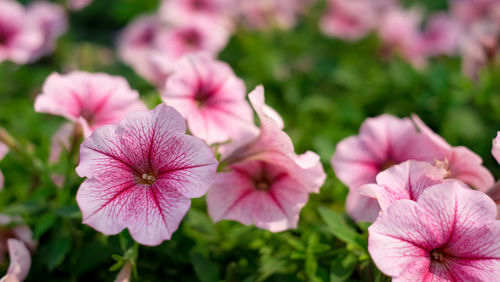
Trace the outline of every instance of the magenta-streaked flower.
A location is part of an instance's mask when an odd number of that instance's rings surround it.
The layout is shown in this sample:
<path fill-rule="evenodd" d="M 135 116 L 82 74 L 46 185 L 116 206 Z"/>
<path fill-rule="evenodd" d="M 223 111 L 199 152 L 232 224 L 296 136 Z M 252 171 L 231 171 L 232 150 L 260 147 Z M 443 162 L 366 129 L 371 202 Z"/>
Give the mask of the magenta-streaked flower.
<path fill-rule="evenodd" d="M 9 149 L 8 148 L 4 143 L 0 142 L 0 160 L 2 160 L 8 152 Z M 0 191 L 3 187 L 4 185 L 4 177 L 1 171 L 0 172 Z"/>
<path fill-rule="evenodd" d="M 421 144 L 425 144 L 425 148 L 420 148 L 434 157 L 434 160 L 440 162 L 449 172 L 449 178 L 457 179 L 482 191 L 485 191 L 491 187 L 494 183 L 494 177 L 488 169 L 482 165 L 482 158 L 464 146 L 453 147 L 440 136 L 435 133 L 417 116 L 413 114 L 412 118 L 418 129 L 433 146 L 431 147 L 426 143 L 417 144 L 418 147 Z"/>
<path fill-rule="evenodd" d="M 93 2 L 93 0 L 67 0 L 67 2 L 68 8 L 74 11 L 78 11 L 85 8 Z"/>
<path fill-rule="evenodd" d="M 214 180 L 217 163 L 210 148 L 201 140 L 193 136 L 185 135 L 186 127 L 184 119 L 175 109 L 162 104 L 150 111 L 139 111 L 129 114 L 117 125 L 108 125 L 96 129 L 93 134 L 82 143 L 80 151 L 80 162 L 76 170 L 79 176 L 87 178 L 80 187 L 77 194 L 77 202 L 81 210 L 84 223 L 107 235 L 115 235 L 127 227 L 135 241 L 145 245 L 157 245 L 169 239 L 190 207 L 190 198 L 200 197 L 204 195 Z"/>
<path fill-rule="evenodd" d="M 398 200 L 405 199 L 416 201 L 426 188 L 444 182 L 449 173 L 443 168 L 438 168 L 426 162 L 424 162 L 410 160 L 403 163 L 393 166 L 386 170 L 379 173 L 376 178 L 376 184 L 366 184 L 360 187 L 360 194 L 377 199 L 381 210 L 384 211 L 392 204 Z"/>
<path fill-rule="evenodd" d="M 139 95 L 136 91 L 131 89 L 128 83 L 124 78 L 117 76 L 113 76 L 102 73 L 93 74 L 89 73 L 76 71 L 66 75 L 61 75 L 57 73 L 51 74 L 46 80 L 43 86 L 42 93 L 36 98 L 35 105 L 35 110 L 39 112 L 62 116 L 75 123 L 79 124 L 83 128 L 84 136 L 87 137 L 97 128 L 104 125 L 118 122 L 129 112 L 146 109 L 145 104 L 139 100 Z"/>
<path fill-rule="evenodd" d="M 5 276 L 0 279 L 0 282 L 15 282 L 24 281 L 28 274 L 31 266 L 31 254 L 22 241 L 14 239 L 8 239 L 7 243 L 10 257 L 10 262 L 9 267 Z"/>
<path fill-rule="evenodd" d="M 167 104 L 172 106 L 180 112 L 187 121 L 190 132 L 195 136 L 204 140 L 209 144 L 225 142 L 240 135 L 241 131 L 253 125 L 253 113 L 249 104 L 245 101 L 246 91 L 244 82 L 235 75 L 230 66 L 223 62 L 215 60 L 206 55 L 192 55 L 184 58 L 176 67 L 167 82 L 163 94 L 163 101 Z"/>
<path fill-rule="evenodd" d="M 361 126 L 359 135 L 346 138 L 338 144 L 331 162 L 337 177 L 350 189 L 346 203 L 346 209 L 349 215 L 358 221 L 373 221 L 377 217 L 379 209 L 376 200 L 359 195 L 359 187 L 366 184 L 375 182 L 377 174 L 393 165 L 412 159 L 416 160 L 434 162 L 432 156 L 427 156 L 425 146 L 432 147 L 432 143 L 426 140 L 419 135 L 412 121 L 408 118 L 401 119 L 386 114 L 373 118 L 366 119 Z M 415 143 L 420 143 L 421 151 L 416 148 Z"/>
<path fill-rule="evenodd" d="M 55 46 L 55 41 L 64 33 L 65 33 L 68 27 L 68 21 L 65 10 L 59 5 L 44 1 L 36 1 L 27 6 L 26 15 L 28 21 L 32 22 L 32 24 L 39 27 L 43 35 L 43 43 L 37 51 L 31 56 L 31 60 L 35 60 L 42 56 L 52 52 Z"/>
<path fill-rule="evenodd" d="M 43 35 L 41 30 L 38 26 L 27 20 L 27 14 L 23 6 L 16 1 L 8 0 L 0 0 L 0 63 L 5 60 L 9 60 L 19 64 L 23 64 L 28 63 L 35 52 L 40 49 L 43 43 Z"/>
<path fill-rule="evenodd" d="M 365 0 L 329 0 L 327 10 L 321 21 L 321 29 L 325 34 L 348 40 L 356 40 L 366 35 L 373 30 L 377 22 L 378 16 L 375 5 L 377 1 Z"/>
<path fill-rule="evenodd" d="M 207 203 L 209 214 L 214 221 L 227 220 L 234 220 L 247 225 L 254 224 L 260 228 L 267 229 L 273 232 L 277 232 L 297 227 L 300 211 L 307 202 L 310 193 L 318 193 L 326 177 L 318 155 L 312 152 L 307 152 L 301 155 L 296 155 L 290 138 L 282 130 L 272 117 L 267 116 L 264 110 L 264 89 L 260 86 L 249 94 L 249 98 L 261 121 L 260 133 L 252 138 L 245 139 L 247 142 L 228 153 L 222 161 L 229 165 L 224 170 L 218 174 L 212 187 L 207 196 Z"/>
<path fill-rule="evenodd" d="M 497 211 L 494 202 L 482 192 L 471 190 L 465 185 L 458 181 L 435 185 L 425 190 L 416 202 L 409 200 L 399 200 L 387 208 L 369 228 L 369 242 L 368 249 L 373 260 L 379 269 L 395 281 L 496 281 L 500 275 L 500 221 L 496 220 Z"/>

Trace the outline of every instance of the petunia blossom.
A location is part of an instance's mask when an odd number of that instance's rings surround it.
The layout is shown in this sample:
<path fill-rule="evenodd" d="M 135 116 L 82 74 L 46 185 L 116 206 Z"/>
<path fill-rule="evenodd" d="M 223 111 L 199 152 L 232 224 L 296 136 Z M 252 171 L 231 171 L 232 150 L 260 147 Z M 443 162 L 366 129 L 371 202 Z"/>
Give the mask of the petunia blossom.
<path fill-rule="evenodd" d="M 19 217 L 8 216 L 0 213 L 0 265 L 2 265 L 6 258 L 6 252 L 8 251 L 7 242 L 10 239 L 16 239 L 24 243 L 31 251 L 35 250 L 37 246 L 37 242 L 33 238 L 32 232 L 29 227 L 21 223 L 21 221 Z"/>
<path fill-rule="evenodd" d="M 411 159 L 416 160 L 434 162 L 432 156 L 427 156 L 425 146 L 432 148 L 433 144 L 418 133 L 410 118 L 400 118 L 385 114 L 374 118 L 367 118 L 361 126 L 359 135 L 346 138 L 337 144 L 336 150 L 331 162 L 337 177 L 350 189 L 346 203 L 346 209 L 349 215 L 358 221 L 372 221 L 377 217 L 379 209 L 377 201 L 359 194 L 359 187 L 365 184 L 374 183 L 378 173 L 394 165 Z M 415 143 L 418 143 L 420 149 L 416 149 Z"/>
<path fill-rule="evenodd" d="M 0 160 L 2 160 L 8 152 L 8 148 L 4 143 L 0 142 Z M 0 172 L 0 191 L 3 188 L 4 184 L 4 177 L 1 171 Z"/>
<path fill-rule="evenodd" d="M 43 43 L 43 36 L 42 31 L 38 26 L 27 20 L 27 14 L 24 7 L 16 1 L 8 0 L 0 0 L 0 63 L 6 60 L 12 61 L 18 64 L 25 64 L 29 62 L 31 58 L 41 47 Z"/>
<path fill-rule="evenodd" d="M 377 10 L 375 6 L 376 1 L 366 0 L 330 0 L 328 3 L 328 7 L 326 12 L 321 21 L 321 29 L 325 34 L 341 38 L 347 40 L 356 40 L 366 35 L 375 28 L 378 19 Z"/>
<path fill-rule="evenodd" d="M 397 201 L 387 208 L 369 228 L 368 250 L 377 267 L 385 274 L 392 277 L 394 281 L 497 281 L 500 276 L 500 221 L 496 220 L 497 212 L 494 202 L 482 192 L 472 190 L 460 182 L 455 181 L 435 185 L 425 190 L 416 202 L 407 199 Z"/>
<path fill-rule="evenodd" d="M 410 160 L 393 166 L 386 170 L 379 173 L 376 178 L 376 184 L 366 184 L 360 187 L 360 194 L 377 199 L 382 211 L 386 210 L 390 205 L 399 200 L 406 199 L 416 201 L 425 189 L 434 185 L 444 182 L 449 173 L 443 168 L 436 167 L 428 163 L 424 162 Z"/>
<path fill-rule="evenodd" d="M 208 56 L 202 55 L 192 55 L 185 58 L 179 63 L 166 83 L 163 93 L 163 100 L 167 105 L 171 105 L 181 113 L 187 121 L 190 132 L 210 144 L 225 142 L 240 135 L 241 131 L 253 125 L 253 113 L 249 104 L 245 99 L 246 91 L 244 82 L 235 75 L 230 66 L 223 62 L 212 59 Z"/>
<path fill-rule="evenodd" d="M 10 257 L 10 264 L 6 274 L 3 278 L 0 279 L 0 282 L 10 282 L 23 281 L 27 276 L 29 272 L 31 265 L 31 256 L 29 251 L 26 247 L 22 241 L 14 239 L 8 239 L 7 243 L 9 251 Z"/>
<path fill-rule="evenodd" d="M 425 29 L 421 37 L 421 43 L 423 46 L 424 52 L 426 56 L 453 55 L 458 51 L 458 46 L 461 34 L 461 29 L 458 22 L 455 19 L 448 15 L 443 13 L 438 13 L 431 16 L 428 21 Z"/>
<path fill-rule="evenodd" d="M 496 133 L 498 134 L 497 135 L 495 139 L 493 139 L 492 146 L 492 154 L 499 164 L 500 162 L 500 131 Z"/>
<path fill-rule="evenodd" d="M 87 137 L 97 128 L 104 125 L 118 122 L 128 113 L 139 110 L 147 109 L 145 104 L 139 100 L 139 94 L 135 91 L 131 89 L 127 81 L 121 77 L 100 73 L 93 74 L 84 72 L 75 71 L 66 75 L 61 75 L 57 73 L 51 74 L 46 80 L 43 86 L 42 93 L 36 98 L 35 105 L 35 110 L 39 112 L 62 116 L 75 123 L 79 124 L 83 129 L 84 136 Z"/>
<path fill-rule="evenodd" d="M 80 162 L 76 170 L 79 176 L 87 178 L 79 188 L 76 199 L 82 213 L 83 223 L 107 235 L 115 235 L 127 227 L 133 239 L 141 244 L 153 246 L 171 238 L 190 206 L 190 199 L 203 196 L 214 180 L 217 166 L 217 162 L 210 148 L 200 139 L 185 134 L 186 128 L 185 122 L 181 115 L 171 107 L 162 104 L 150 111 L 139 111 L 129 114 L 117 125 L 106 125 L 95 130 L 93 134 L 82 143 L 80 151 Z"/>
<path fill-rule="evenodd" d="M 207 203 L 209 214 L 214 221 L 227 220 L 234 220 L 247 225 L 254 224 L 260 228 L 267 229 L 273 232 L 277 232 L 297 227 L 300 211 L 307 202 L 310 193 L 318 193 L 326 177 L 318 155 L 312 152 L 307 152 L 301 155 L 296 155 L 291 141 L 287 134 L 282 131 L 279 124 L 271 117 L 267 116 L 264 110 L 264 89 L 260 86 L 249 94 L 249 98 L 261 121 L 260 134 L 247 139 L 245 143 L 229 152 L 222 159 L 228 166 L 221 172 L 217 176 L 214 183 L 207 196 Z"/>
<path fill-rule="evenodd" d="M 440 136 L 435 133 L 417 116 L 413 114 L 412 118 L 418 129 L 433 145 L 431 148 L 426 141 L 425 148 L 420 148 L 428 153 L 435 158 L 433 159 L 442 163 L 449 172 L 449 178 L 452 178 L 460 180 L 484 192 L 494 184 L 494 179 L 490 171 L 482 165 L 482 158 L 464 146 L 453 147 Z M 417 147 L 424 143 L 418 143 Z"/>
<path fill-rule="evenodd" d="M 39 27 L 43 35 L 43 42 L 37 51 L 31 55 L 31 61 L 35 60 L 42 56 L 52 52 L 55 47 L 55 41 L 68 29 L 68 21 L 65 10 L 59 5 L 45 1 L 34 1 L 26 9 L 26 15 L 27 19 L 31 24 Z"/>
<path fill-rule="evenodd" d="M 298 14 L 306 3 L 308 1 L 286 0 L 241 0 L 238 4 L 239 15 L 245 26 L 254 29 L 265 29 L 275 27 L 286 29 L 292 28 L 296 23 Z"/>
<path fill-rule="evenodd" d="M 93 2 L 93 0 L 67 0 L 67 2 L 68 8 L 74 11 L 78 11 L 85 8 Z"/>
<path fill-rule="evenodd" d="M 165 0 L 160 7 L 159 15 L 162 21 L 175 25 L 183 25 L 193 20 L 193 19 L 202 18 L 209 20 L 221 25 L 228 25 L 233 12 L 236 8 L 237 2 L 233 0 Z"/>

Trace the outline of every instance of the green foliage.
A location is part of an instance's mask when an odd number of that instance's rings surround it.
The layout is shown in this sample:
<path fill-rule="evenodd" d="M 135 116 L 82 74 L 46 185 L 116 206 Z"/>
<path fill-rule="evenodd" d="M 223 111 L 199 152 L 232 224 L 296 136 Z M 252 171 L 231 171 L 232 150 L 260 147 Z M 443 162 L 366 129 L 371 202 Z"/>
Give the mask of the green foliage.
<path fill-rule="evenodd" d="M 298 154 L 311 149 L 320 155 L 328 177 L 319 194 L 311 196 L 301 215 L 298 229 L 276 234 L 234 222 L 225 221 L 214 224 L 208 217 L 204 198 L 194 200 L 191 209 L 172 239 L 154 248 L 135 245 L 126 231 L 116 236 L 105 236 L 82 224 L 74 196 L 82 180 L 73 172 L 77 160 L 66 151 L 57 165 L 48 165 L 50 138 L 64 121 L 60 118 L 33 112 L 33 102 L 47 76 L 53 71 L 64 72 L 73 68 L 123 75 L 141 94 L 141 98 L 151 107 L 160 102 L 157 90 L 116 59 L 114 41 L 118 31 L 140 13 L 153 10 L 159 1 L 147 0 L 97 0 L 89 8 L 79 13 L 70 13 L 71 25 L 69 32 L 59 40 L 56 53 L 31 65 L 19 66 L 6 62 L 0 64 L 0 125 L 11 133 L 22 150 L 10 153 L 0 163 L 0 168 L 5 176 L 5 187 L 0 193 L 0 213 L 21 216 L 31 228 L 39 243 L 28 280 L 63 281 L 112 281 L 121 267 L 128 261 L 137 273 L 136 281 L 174 280 L 179 281 L 381 281 L 388 279 L 374 267 L 367 252 L 367 225 L 355 225 L 343 212 L 347 188 L 336 179 L 329 162 L 337 143 L 344 138 L 357 133 L 363 120 L 367 117 L 388 113 L 403 117 L 415 113 L 452 144 L 467 146 L 482 156 L 487 167 L 498 177 L 500 169 L 490 153 L 491 142 L 500 126 L 500 67 L 483 70 L 477 83 L 461 74 L 459 59 L 445 57 L 434 59 L 426 70 L 418 71 L 398 58 L 380 59 L 378 39 L 373 34 L 358 42 L 350 43 L 326 37 L 318 31 L 321 4 L 306 14 L 294 30 L 237 31 L 220 57 L 231 65 L 250 90 L 258 84 L 265 85 L 267 102 L 281 114 L 285 121 L 285 131 L 291 136 Z M 67 177 L 63 188 L 57 188 L 49 176 L 55 172 Z M 433 9 L 443 9 L 446 1 L 423 1 Z"/>

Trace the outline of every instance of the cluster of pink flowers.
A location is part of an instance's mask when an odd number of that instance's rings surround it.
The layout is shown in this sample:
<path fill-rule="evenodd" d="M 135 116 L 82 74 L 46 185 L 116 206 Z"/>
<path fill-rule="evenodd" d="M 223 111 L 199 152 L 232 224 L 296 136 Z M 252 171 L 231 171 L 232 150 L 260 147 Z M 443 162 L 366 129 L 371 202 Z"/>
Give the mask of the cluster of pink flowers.
<path fill-rule="evenodd" d="M 340 142 L 332 159 L 332 165 L 337 175 L 350 189 L 346 204 L 347 212 L 357 221 L 374 221 L 369 230 L 369 251 L 376 265 L 382 272 L 398 281 L 494 281 L 500 274 L 500 223 L 497 219 L 498 188 L 491 174 L 482 164 L 481 158 L 465 147 L 452 147 L 442 138 L 433 132 L 417 117 L 400 119 L 386 114 L 363 122 L 359 136 L 350 137 Z M 499 157 L 498 137 L 494 140 L 492 152 L 495 157 Z M 474 192 L 470 187 L 480 189 Z"/>
<path fill-rule="evenodd" d="M 10 0 L 0 0 L 0 62 L 7 60 L 12 61 L 18 64 L 24 64 L 32 62 L 53 51 L 55 42 L 59 36 L 65 32 L 67 28 L 67 20 L 65 11 L 61 6 L 45 1 L 36 1 L 26 7 L 24 7 L 16 1 Z"/>
<path fill-rule="evenodd" d="M 500 34 L 500 2 L 493 0 L 462 0 L 450 1 L 451 8 L 449 12 L 445 11 L 431 14 L 422 29 L 423 12 L 417 8 L 404 9 L 398 1 L 390 0 L 371 1 L 367 0 L 329 0 L 328 8 L 322 19 L 320 26 L 325 34 L 351 41 L 360 39 L 372 31 L 376 31 L 383 43 L 382 53 L 386 55 L 396 53 L 407 60 L 419 69 L 427 65 L 427 58 L 442 55 L 453 55 L 461 53 L 463 57 L 463 70 L 468 76 L 475 77 L 478 71 L 489 62 L 497 60 L 498 38 Z"/>

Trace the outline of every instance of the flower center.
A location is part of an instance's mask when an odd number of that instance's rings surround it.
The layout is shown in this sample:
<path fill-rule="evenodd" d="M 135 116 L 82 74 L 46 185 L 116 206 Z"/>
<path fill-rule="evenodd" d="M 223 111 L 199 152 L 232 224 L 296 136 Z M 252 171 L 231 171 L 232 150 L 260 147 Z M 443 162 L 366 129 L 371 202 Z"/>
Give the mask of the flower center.
<path fill-rule="evenodd" d="M 207 9 L 209 5 L 208 4 L 205 0 L 193 0 L 192 2 L 192 6 L 194 9 L 199 11 Z"/>
<path fill-rule="evenodd" d="M 395 165 L 397 163 L 392 160 L 388 160 L 386 161 L 380 165 L 380 170 L 383 171 Z"/>
<path fill-rule="evenodd" d="M 139 179 L 138 178 L 138 182 L 142 184 L 151 185 L 156 181 L 156 177 L 151 173 L 143 173 Z"/>
<path fill-rule="evenodd" d="M 444 253 L 443 251 L 439 249 L 436 249 L 431 251 L 431 259 L 437 262 L 443 262 L 444 260 Z"/>
<path fill-rule="evenodd" d="M 261 191 L 267 191 L 269 190 L 271 186 L 269 182 L 265 181 L 259 181 L 255 183 L 255 189 Z"/>
<path fill-rule="evenodd" d="M 196 49 L 200 47 L 201 43 L 201 37 L 199 33 L 195 30 L 194 29 L 190 29 L 190 30 L 185 31 L 183 35 L 185 44 L 189 47 L 193 49 Z"/>

